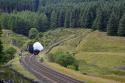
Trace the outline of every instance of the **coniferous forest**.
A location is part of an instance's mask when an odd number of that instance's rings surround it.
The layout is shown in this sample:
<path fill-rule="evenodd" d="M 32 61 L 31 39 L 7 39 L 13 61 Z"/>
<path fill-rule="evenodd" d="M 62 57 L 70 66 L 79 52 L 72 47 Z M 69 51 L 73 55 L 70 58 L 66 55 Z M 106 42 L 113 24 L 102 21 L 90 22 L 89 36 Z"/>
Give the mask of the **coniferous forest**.
<path fill-rule="evenodd" d="M 117 36 L 125 36 L 125 1 L 123 0 L 0 0 L 0 27 L 4 29 L 8 29 L 12 30 L 17 33 L 22 34 L 27 36 L 29 31 L 31 28 L 35 28 L 40 31 L 43 32 L 48 30 L 49 29 L 54 29 L 59 27 L 74 28 L 87 28 L 91 29 L 96 30 L 107 32 L 108 35 Z"/>

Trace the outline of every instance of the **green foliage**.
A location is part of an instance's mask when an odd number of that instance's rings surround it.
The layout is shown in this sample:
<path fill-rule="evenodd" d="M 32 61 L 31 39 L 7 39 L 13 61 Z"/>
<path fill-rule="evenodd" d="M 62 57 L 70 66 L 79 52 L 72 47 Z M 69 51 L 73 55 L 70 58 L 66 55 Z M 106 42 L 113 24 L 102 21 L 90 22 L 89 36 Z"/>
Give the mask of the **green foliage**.
<path fill-rule="evenodd" d="M 68 53 L 65 53 L 60 51 L 52 54 L 49 54 L 48 57 L 49 61 L 58 63 L 59 64 L 65 67 L 69 66 L 70 65 L 74 66 L 75 70 L 78 70 L 78 64 L 76 63 L 76 59 L 74 58 L 72 54 Z"/>
<path fill-rule="evenodd" d="M 16 52 L 16 49 L 12 47 L 10 47 L 4 50 L 4 56 L 3 54 L 2 59 L 3 63 L 9 62 L 8 61 L 13 59 Z"/>
<path fill-rule="evenodd" d="M 0 26 L 4 29 L 8 29 L 12 30 L 17 33 L 20 34 L 24 34 L 22 35 L 28 36 L 29 30 L 33 27 L 37 28 L 39 31 L 44 31 L 48 30 L 49 24 L 48 25 L 48 20 L 47 16 L 43 13 L 38 14 L 38 13 L 33 12 L 29 11 L 24 11 L 20 12 L 14 12 L 10 14 L 6 14 L 2 13 L 4 14 L 1 16 L 0 22 Z"/>
<path fill-rule="evenodd" d="M 119 22 L 119 15 L 114 12 L 113 12 L 110 17 L 107 27 L 107 31 L 108 35 L 114 35 L 112 36 L 117 35 L 118 26 Z"/>
<path fill-rule="evenodd" d="M 65 55 L 67 54 L 61 54 L 63 53 L 59 54 L 57 57 L 56 55 L 57 59 L 56 57 L 55 62 L 60 64 L 64 66 L 65 67 L 67 67 L 67 65 L 71 65 L 73 63 L 74 59 L 73 57 L 68 55 L 69 54 Z"/>
<path fill-rule="evenodd" d="M 3 45 L 5 50 L 9 48 L 9 47 L 13 47 L 18 50 L 18 49 L 22 49 L 24 46 L 29 40 L 28 38 L 22 35 L 17 34 L 9 30 L 3 30 L 3 33 L 1 38 L 2 40 Z"/>
<path fill-rule="evenodd" d="M 44 13 L 40 13 L 39 17 L 37 18 L 37 22 L 36 23 L 38 27 L 38 30 L 43 32 L 44 31 L 48 30 L 49 26 L 48 18 L 47 17 Z"/>
<path fill-rule="evenodd" d="M 54 10 L 51 14 L 51 23 L 50 27 L 53 28 L 57 28 L 57 14 Z"/>
<path fill-rule="evenodd" d="M 123 76 L 125 75 L 125 71 L 123 70 L 112 70 L 111 72 L 116 75 Z"/>
<path fill-rule="evenodd" d="M 95 9 L 94 6 L 95 5 L 91 6 L 87 9 L 84 11 L 83 20 L 83 27 L 87 28 L 91 28 L 94 20 L 95 18 L 95 11 L 96 7 Z"/>
<path fill-rule="evenodd" d="M 10 12 L 8 13 L 3 13 L 4 15 L 3 14 L 1 18 L 0 25 L 1 27 L 7 29 L 12 29 L 14 32 L 28 36 L 28 34 L 29 30 L 33 27 L 37 28 L 41 33 L 50 29 L 54 29 L 58 27 L 64 27 L 69 28 L 71 27 L 76 28 L 78 27 L 83 28 L 90 28 L 96 30 L 103 31 L 107 31 L 107 34 L 110 35 L 119 35 L 123 36 L 124 29 L 119 28 L 117 27 L 122 25 L 120 24 L 119 26 L 120 18 L 123 16 L 125 8 L 125 1 L 121 0 L 112 0 L 114 1 L 108 0 L 76 0 L 78 1 L 70 0 L 26 0 L 19 0 L 21 1 L 16 0 L 12 1 L 6 0 L 1 0 L 0 3 L 0 10 L 3 12 Z M 123 23 L 122 27 L 124 25 Z"/>
<path fill-rule="evenodd" d="M 67 10 L 65 17 L 64 27 L 69 28 L 70 26 L 70 14 L 72 14 L 68 11 Z"/>
<path fill-rule="evenodd" d="M 118 35 L 121 36 L 125 36 L 125 16 L 124 14 L 122 18 L 121 18 L 118 30 Z"/>
<path fill-rule="evenodd" d="M 8 26 L 9 22 L 9 15 L 7 14 L 2 14 L 0 18 L 0 27 L 2 28 L 9 29 L 9 24 Z"/>
<path fill-rule="evenodd" d="M 38 38 L 39 34 L 38 30 L 35 28 L 31 28 L 29 32 L 29 38 L 32 39 Z"/>
<path fill-rule="evenodd" d="M 24 45 L 25 42 L 26 44 L 26 40 L 22 38 L 20 38 L 14 37 L 16 38 L 12 38 L 12 45 L 17 47 L 20 48 Z"/>
<path fill-rule="evenodd" d="M 33 6 L 36 5 L 35 1 L 37 0 L 27 0 L 29 1 L 25 0 L 19 0 L 21 1 L 16 0 L 12 1 L 8 0 L 0 0 L 0 9 L 5 12 L 13 12 L 14 10 L 17 11 L 26 10 L 30 10 L 35 11 L 33 10 L 37 9 L 37 6 Z M 40 5 L 38 4 L 37 4 L 38 6 Z"/>
<path fill-rule="evenodd" d="M 97 13 L 96 11 L 97 15 L 93 23 L 92 28 L 92 29 L 101 31 L 105 31 L 106 27 L 107 27 L 107 23 L 106 22 L 108 21 L 105 21 L 106 17 L 107 19 L 109 15 L 105 15 L 105 12 L 100 9 L 98 11 L 97 9 Z M 105 23 L 105 24 L 104 25 L 104 23 Z"/>
<path fill-rule="evenodd" d="M 72 69 L 78 71 L 79 69 L 79 64 L 77 60 L 75 60 L 72 65 L 68 65 L 67 68 Z"/>
<path fill-rule="evenodd" d="M 5 50 L 5 53 L 10 55 L 11 56 L 12 56 L 16 53 L 16 49 L 12 47 L 9 47 L 9 48 Z M 12 59 L 11 57 L 9 58 Z M 8 57 L 9 57 L 10 56 L 8 56 Z"/>
<path fill-rule="evenodd" d="M 0 65 L 2 62 L 3 57 L 2 59 L 3 56 L 3 46 L 1 41 L 2 29 L 0 27 Z"/>
<path fill-rule="evenodd" d="M 17 33 L 20 34 L 26 35 L 27 37 L 28 33 L 30 24 L 29 24 L 25 21 L 19 18 L 18 19 L 14 21 L 17 22 L 15 24 L 15 28 L 14 26 L 12 30 Z"/>

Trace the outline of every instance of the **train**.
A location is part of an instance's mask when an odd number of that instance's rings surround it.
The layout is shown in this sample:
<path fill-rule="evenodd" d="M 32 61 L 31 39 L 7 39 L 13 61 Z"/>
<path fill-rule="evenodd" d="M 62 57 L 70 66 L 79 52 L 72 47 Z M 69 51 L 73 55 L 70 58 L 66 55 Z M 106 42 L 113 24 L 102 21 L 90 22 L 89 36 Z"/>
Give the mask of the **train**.
<path fill-rule="evenodd" d="M 30 53 L 34 55 L 38 55 L 44 48 L 42 44 L 38 42 L 36 42 L 32 44 L 28 44 L 27 48 L 29 52 Z"/>

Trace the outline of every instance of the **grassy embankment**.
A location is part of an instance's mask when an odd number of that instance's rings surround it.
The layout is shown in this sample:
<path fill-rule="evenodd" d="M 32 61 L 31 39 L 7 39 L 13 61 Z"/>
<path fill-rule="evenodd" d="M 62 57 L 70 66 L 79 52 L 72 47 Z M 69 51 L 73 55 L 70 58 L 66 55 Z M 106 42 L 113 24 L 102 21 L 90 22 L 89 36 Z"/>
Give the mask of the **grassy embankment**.
<path fill-rule="evenodd" d="M 86 74 L 88 75 L 84 75 L 77 77 L 78 79 L 81 78 L 84 80 L 91 81 L 98 83 L 102 83 L 101 81 L 101 77 L 104 80 L 108 79 L 111 80 L 115 80 L 116 83 L 118 81 L 125 82 L 125 71 L 121 71 L 116 69 L 117 67 L 125 65 L 125 41 L 124 43 L 125 39 L 124 37 L 117 37 L 107 36 L 106 33 L 102 32 L 95 31 L 88 34 L 89 33 L 84 33 L 88 30 L 80 29 L 76 29 L 80 31 L 78 32 L 77 32 L 76 31 L 72 29 L 69 31 L 75 31 L 76 33 L 72 33 L 75 34 L 74 38 L 72 38 L 68 40 L 65 41 L 59 45 L 53 48 L 50 52 L 55 52 L 59 50 L 66 51 L 70 52 L 75 53 L 75 56 L 78 61 L 79 59 L 79 67 L 80 73 Z M 58 66 L 54 63 L 53 64 L 46 62 L 50 65 L 61 72 L 64 73 L 66 72 L 66 68 L 64 72 L 64 70 L 62 67 Z M 66 74 L 68 74 L 74 77 L 78 76 L 77 75 L 73 75 L 70 73 L 68 73 L 72 71 L 71 69 L 71 71 L 68 69 Z M 89 77 L 91 77 L 95 78 L 100 79 L 100 80 L 93 79 L 89 79 Z M 108 82 L 103 82 L 106 83 L 111 83 L 110 81 Z M 69 36 L 70 36 L 69 34 L 66 38 Z"/>
<path fill-rule="evenodd" d="M 3 30 L 2 39 L 3 44 L 4 48 L 5 49 L 6 49 L 10 47 L 14 47 L 17 51 L 16 55 L 15 53 L 15 58 L 8 62 L 7 64 L 12 66 L 10 67 L 15 70 L 21 74 L 25 77 L 35 80 L 37 80 L 37 79 L 34 75 L 29 72 L 20 64 L 19 59 L 20 59 L 19 54 L 20 50 L 25 44 L 25 43 L 29 41 L 29 39 L 21 35 L 13 33 L 12 31 L 8 30 Z"/>

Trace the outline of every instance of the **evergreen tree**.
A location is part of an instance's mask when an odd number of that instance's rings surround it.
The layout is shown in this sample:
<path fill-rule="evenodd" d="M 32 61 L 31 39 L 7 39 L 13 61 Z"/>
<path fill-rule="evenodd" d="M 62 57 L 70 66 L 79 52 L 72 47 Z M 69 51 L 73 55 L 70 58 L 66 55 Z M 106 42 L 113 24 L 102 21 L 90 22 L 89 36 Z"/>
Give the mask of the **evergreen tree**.
<path fill-rule="evenodd" d="M 119 15 L 118 15 L 114 12 L 113 12 L 110 17 L 107 27 L 107 34 L 110 35 L 114 36 L 117 35 L 118 26 L 119 22 Z"/>
<path fill-rule="evenodd" d="M 2 14 L 1 17 L 0 21 L 1 19 L 1 27 L 5 29 L 9 29 L 9 15 L 7 14 Z"/>
<path fill-rule="evenodd" d="M 75 27 L 80 27 L 80 10 L 81 9 L 77 8 L 75 10 Z"/>
<path fill-rule="evenodd" d="M 58 22 L 57 20 L 58 26 L 59 27 L 63 27 L 64 25 L 64 23 L 65 19 L 64 21 L 65 17 L 64 18 L 65 15 L 63 10 L 60 10 L 59 14 L 58 12 L 58 18 L 57 16 Z"/>
<path fill-rule="evenodd" d="M 83 21 L 82 20 L 83 24 L 82 23 L 83 27 L 87 28 L 91 28 L 94 20 L 95 18 L 95 11 L 93 10 L 93 6 L 89 8 L 86 8 L 82 17 Z M 94 11 L 94 12 L 93 13 L 93 11 Z"/>
<path fill-rule="evenodd" d="M 98 9 L 96 19 L 94 21 L 92 27 L 92 29 L 96 30 L 103 31 L 102 24 L 102 20 L 103 16 L 102 18 L 102 12 L 99 10 Z"/>
<path fill-rule="evenodd" d="M 75 17 L 74 12 L 73 10 L 70 14 L 70 20 L 69 24 L 70 22 L 70 27 L 74 28 L 75 26 Z"/>
<path fill-rule="evenodd" d="M 46 15 L 42 13 L 38 16 L 37 20 L 37 24 L 39 32 L 40 31 L 44 31 L 48 30 L 49 27 L 48 23 L 48 19 Z"/>
<path fill-rule="evenodd" d="M 100 16 L 97 16 L 96 19 L 95 19 L 93 24 L 92 27 L 93 30 L 97 30 L 98 28 L 98 31 L 101 26 Z"/>
<path fill-rule="evenodd" d="M 57 14 L 54 10 L 51 14 L 51 22 L 49 23 L 51 23 L 50 27 L 52 28 L 56 28 L 57 26 Z"/>
<path fill-rule="evenodd" d="M 9 29 L 12 30 L 13 30 L 14 26 L 15 28 L 16 22 L 16 17 L 14 16 L 10 16 L 9 21 Z"/>
<path fill-rule="evenodd" d="M 70 12 L 68 12 L 70 11 L 66 12 L 65 18 L 64 27 L 69 28 L 70 26 Z"/>
<path fill-rule="evenodd" d="M 121 36 L 125 36 L 125 13 L 120 20 L 118 31 L 118 35 Z"/>
<path fill-rule="evenodd" d="M 35 4 L 34 8 L 36 12 L 37 11 L 39 7 L 39 0 L 35 0 L 34 4 L 35 2 L 34 6 Z"/>
<path fill-rule="evenodd" d="M 24 36 L 28 36 L 28 32 L 31 26 L 30 25 L 28 22 L 18 17 L 17 16 L 12 29 L 15 33 L 26 35 Z"/>

